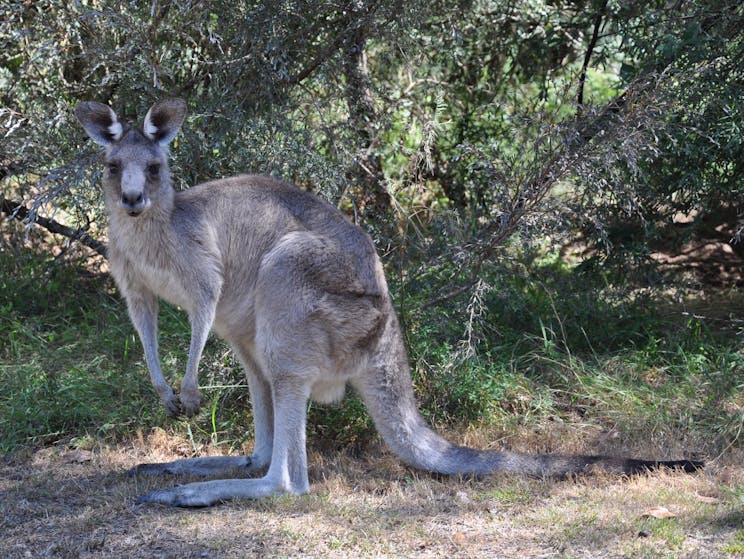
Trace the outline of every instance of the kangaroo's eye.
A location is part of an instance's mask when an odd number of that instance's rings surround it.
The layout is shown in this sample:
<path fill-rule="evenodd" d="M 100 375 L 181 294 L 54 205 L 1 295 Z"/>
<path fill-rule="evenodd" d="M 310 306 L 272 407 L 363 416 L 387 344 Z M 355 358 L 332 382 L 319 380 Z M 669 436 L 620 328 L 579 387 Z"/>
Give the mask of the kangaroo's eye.
<path fill-rule="evenodd" d="M 149 164 L 147 167 L 147 173 L 151 176 L 149 177 L 155 178 L 159 176 L 160 172 L 160 164 L 158 163 L 152 163 L 154 164 Z"/>
<path fill-rule="evenodd" d="M 112 175 L 117 175 L 119 174 L 120 168 L 119 164 L 115 162 L 109 162 L 107 165 L 108 168 L 108 172 Z"/>

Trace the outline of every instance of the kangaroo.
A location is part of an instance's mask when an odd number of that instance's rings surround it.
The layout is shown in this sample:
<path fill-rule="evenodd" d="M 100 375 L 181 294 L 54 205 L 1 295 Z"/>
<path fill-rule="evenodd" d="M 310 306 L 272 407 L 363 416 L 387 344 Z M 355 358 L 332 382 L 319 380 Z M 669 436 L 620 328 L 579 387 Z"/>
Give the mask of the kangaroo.
<path fill-rule="evenodd" d="M 194 416 L 200 409 L 197 368 L 210 328 L 231 346 L 245 370 L 253 408 L 255 445 L 251 456 L 204 457 L 135 466 L 131 474 L 191 474 L 217 476 L 237 471 L 248 476 L 266 472 L 262 477 L 214 480 L 155 490 L 137 501 L 188 507 L 209 506 L 229 499 L 252 499 L 279 494 L 303 494 L 309 491 L 306 448 L 306 408 L 309 398 L 325 404 L 341 400 L 350 384 L 362 397 L 382 438 L 403 462 L 419 469 L 442 474 L 482 475 L 500 472 L 534 476 L 565 476 L 600 469 L 628 474 L 662 466 L 693 471 L 703 465 L 695 460 L 653 461 L 595 456 L 533 455 L 502 451 L 478 450 L 452 444 L 431 430 L 417 410 L 405 347 L 380 260 L 370 237 L 332 205 L 289 184 L 268 177 L 247 175 L 210 181 L 176 193 L 171 186 L 167 149 L 186 118 L 186 101 L 166 98 L 151 106 L 140 129 L 121 122 L 111 107 L 94 101 L 78 104 L 74 113 L 91 139 L 106 147 L 103 194 L 110 221 L 108 254 L 111 270 L 142 343 L 153 386 L 170 416 Z M 162 298 L 187 311 L 191 328 L 189 355 L 179 394 L 168 385 L 159 366 L 157 330 L 158 300 Z"/>

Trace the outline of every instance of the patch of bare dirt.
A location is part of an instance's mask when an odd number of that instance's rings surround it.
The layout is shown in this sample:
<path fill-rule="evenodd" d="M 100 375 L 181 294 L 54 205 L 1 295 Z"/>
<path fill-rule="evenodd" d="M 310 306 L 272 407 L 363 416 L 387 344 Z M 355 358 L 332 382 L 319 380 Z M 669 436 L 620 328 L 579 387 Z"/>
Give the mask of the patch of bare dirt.
<path fill-rule="evenodd" d="M 530 480 L 497 476 L 480 480 L 435 477 L 409 470 L 381 448 L 360 460 L 342 454 L 310 454 L 311 494 L 301 497 L 282 497 L 253 502 L 232 502 L 208 509 L 186 510 L 135 504 L 136 497 L 155 487 L 190 481 L 176 478 L 128 478 L 125 471 L 139 462 L 178 458 L 180 440 L 171 440 L 162 432 L 121 447 L 91 450 L 45 448 L 32 455 L 4 461 L 0 467 L 0 558 L 34 557 L 239 558 L 260 557 L 432 557 L 515 558 L 564 557 L 736 557 L 726 551 L 742 534 L 743 456 L 731 454 L 696 476 L 664 471 L 628 479 L 600 476 L 562 481 Z M 664 507 L 672 516 L 660 519 L 643 515 L 655 507 Z M 487 437 L 471 433 L 466 438 L 474 441 Z"/>
<path fill-rule="evenodd" d="M 739 238 L 741 227 L 738 215 L 734 208 L 729 208 L 720 214 L 709 214 L 701 215 L 696 211 L 675 216 L 674 223 L 677 230 L 668 240 L 655 242 L 651 256 L 657 263 L 661 271 L 677 275 L 683 275 L 702 286 L 727 287 L 739 287 L 744 285 L 744 243 Z M 676 242 L 673 237 L 685 237 L 687 228 L 696 227 L 696 233 L 682 243 Z"/>

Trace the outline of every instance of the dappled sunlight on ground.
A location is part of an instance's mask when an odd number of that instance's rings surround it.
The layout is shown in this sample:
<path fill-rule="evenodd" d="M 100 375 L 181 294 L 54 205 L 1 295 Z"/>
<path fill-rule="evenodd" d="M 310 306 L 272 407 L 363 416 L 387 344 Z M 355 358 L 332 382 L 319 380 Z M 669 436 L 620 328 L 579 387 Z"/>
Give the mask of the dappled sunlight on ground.
<path fill-rule="evenodd" d="M 310 451 L 311 494 L 301 497 L 279 497 L 256 502 L 232 502 L 209 509 L 183 510 L 134 504 L 137 496 L 154 488 L 189 481 L 172 477 L 128 479 L 126 470 L 141 461 L 175 459 L 189 452 L 182 439 L 157 431 L 116 448 L 79 449 L 50 447 L 4 461 L 0 469 L 0 505 L 4 537 L 0 544 L 0 557 L 212 557 L 217 558 L 278 556 L 299 557 L 495 557 L 519 558 L 550 557 L 731 557 L 742 530 L 742 489 L 744 482 L 741 451 L 730 452 L 696 476 L 664 471 L 623 480 L 602 475 L 557 482 L 496 476 L 480 480 L 445 478 L 413 471 L 401 465 L 382 447 L 372 448 L 360 459 L 340 453 L 325 455 Z M 644 515 L 647 511 L 662 505 L 672 516 L 661 520 Z M 471 432 L 467 442 L 486 439 L 487 435 Z"/>

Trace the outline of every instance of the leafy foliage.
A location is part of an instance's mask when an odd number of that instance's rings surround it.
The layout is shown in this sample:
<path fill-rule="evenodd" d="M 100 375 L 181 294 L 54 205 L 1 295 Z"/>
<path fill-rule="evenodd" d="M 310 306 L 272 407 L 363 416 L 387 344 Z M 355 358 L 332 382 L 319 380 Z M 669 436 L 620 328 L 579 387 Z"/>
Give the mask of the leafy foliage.
<path fill-rule="evenodd" d="M 539 2 L 465 1 L 461 3 L 372 1 L 198 3 L 173 1 L 144 4 L 100 0 L 78 3 L 9 4 L 2 8 L 0 74 L 4 144 L 1 177 L 5 198 L 31 198 L 32 212 L 62 210 L 64 219 L 92 229 L 100 219 L 91 151 L 80 154 L 82 135 L 70 119 L 72 104 L 87 98 L 111 103 L 125 117 L 141 116 L 154 99 L 167 95 L 186 96 L 191 106 L 191 122 L 175 149 L 179 187 L 209 178 L 248 171 L 280 175 L 318 191 L 390 235 L 395 208 L 405 221 L 455 210 L 466 227 L 463 238 L 484 233 L 506 215 L 552 224 L 556 194 L 572 193 L 571 210 L 560 204 L 558 229 L 568 233 L 578 227 L 608 250 L 621 245 L 620 222 L 650 235 L 677 213 L 735 206 L 741 183 L 741 108 L 738 97 L 742 71 L 742 9 L 738 2 L 653 2 L 645 7 L 606 1 Z M 510 227 L 487 242 L 499 246 L 517 227 Z M 587 143 L 609 145 L 601 158 Z M 560 169 L 550 166 L 557 153 Z"/>
<path fill-rule="evenodd" d="M 598 187 L 599 196 L 590 207 L 593 223 L 585 227 L 586 234 L 595 238 L 601 237 L 606 249 L 619 248 L 621 257 L 627 258 L 628 252 L 644 258 L 659 241 L 678 249 L 685 240 L 723 223 L 732 236 L 736 231 L 735 222 L 741 203 L 741 189 L 743 185 L 741 127 L 742 122 L 741 81 L 744 76 L 742 57 L 744 38 L 741 33 L 744 11 L 737 3 L 717 2 L 700 4 L 682 3 L 682 12 L 673 11 L 663 4 L 633 18 L 640 28 L 624 46 L 629 57 L 623 61 L 620 78 L 632 81 L 638 75 L 659 75 L 657 95 L 666 100 L 663 111 L 649 129 L 654 135 L 653 149 L 636 161 L 618 161 L 615 173 L 605 175 L 602 181 L 590 175 L 591 184 Z M 691 223 L 689 227 L 679 227 L 679 217 Z"/>

